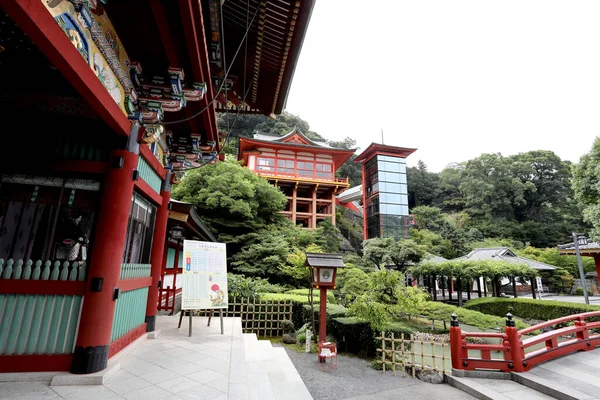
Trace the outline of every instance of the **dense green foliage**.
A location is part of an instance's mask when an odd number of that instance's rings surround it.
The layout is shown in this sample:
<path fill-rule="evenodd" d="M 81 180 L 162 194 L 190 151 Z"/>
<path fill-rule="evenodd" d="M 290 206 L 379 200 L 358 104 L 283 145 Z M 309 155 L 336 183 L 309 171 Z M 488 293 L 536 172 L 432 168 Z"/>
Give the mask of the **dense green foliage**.
<path fill-rule="evenodd" d="M 498 316 L 504 316 L 509 312 L 521 318 L 545 321 L 555 319 L 574 314 L 593 311 L 600 311 L 600 306 L 588 305 L 579 303 L 575 303 L 545 300 L 539 300 L 519 298 L 482 298 L 471 300 L 465 305 L 464 309 L 479 311 L 483 313 Z"/>
<path fill-rule="evenodd" d="M 525 264 L 517 264 L 501 261 L 479 261 L 452 260 L 438 263 L 425 262 L 411 268 L 410 271 L 413 276 L 450 276 L 458 278 L 475 279 L 481 276 L 491 278 L 513 277 L 524 278 L 530 278 L 537 275 L 537 271 Z"/>
<path fill-rule="evenodd" d="M 572 177 L 570 163 L 562 160 L 551 151 L 532 151 L 506 157 L 499 154 L 484 154 L 466 162 L 449 166 L 439 174 L 429 173 L 422 162 L 417 167 L 408 169 L 409 194 L 413 208 L 420 206 L 435 206 L 446 214 L 465 213 L 466 217 L 461 226 L 455 226 L 459 232 L 448 231 L 448 225 L 433 221 L 434 226 L 417 222 L 418 228 L 430 230 L 453 242 L 453 246 L 461 253 L 461 245 L 469 241 L 469 236 L 496 237 L 509 238 L 538 247 L 552 247 L 568 240 L 571 230 L 585 230 L 571 185 Z M 577 198 L 581 201 L 594 197 L 593 191 L 582 191 L 582 195 Z M 586 173 L 581 173 L 589 182 L 595 182 L 588 172 L 594 168 L 585 168 Z M 590 166 L 595 158 L 590 157 Z"/>
<path fill-rule="evenodd" d="M 573 186 L 576 199 L 584 206 L 583 213 L 584 219 L 593 226 L 592 236 L 598 241 L 600 241 L 600 149 L 600 138 L 596 138 L 591 151 L 587 154 L 581 157 L 580 162 L 574 169 L 574 173 Z"/>
<path fill-rule="evenodd" d="M 418 244 L 412 240 L 408 239 L 397 240 L 393 238 L 374 238 L 364 241 L 363 248 L 364 258 L 371 261 L 374 267 L 378 269 L 387 268 L 394 268 L 403 271 L 409 266 L 420 262 L 424 257 L 426 253 L 425 247 Z"/>
<path fill-rule="evenodd" d="M 487 313 L 462 307 L 458 307 L 438 302 L 431 301 L 426 303 L 419 309 L 419 313 L 435 320 L 441 320 L 450 321 L 452 314 L 456 314 L 460 323 L 476 327 L 484 331 L 496 329 L 502 329 L 505 325 L 504 315 L 500 316 L 494 316 L 498 314 L 487 315 Z M 526 328 L 528 325 L 517 319 L 516 324 L 518 329 Z"/>
<path fill-rule="evenodd" d="M 197 208 L 203 219 L 216 235 L 219 241 L 227 243 L 229 262 L 232 271 L 256 277 L 270 278 L 270 282 L 307 286 L 307 270 L 304 266 L 303 252 L 312 245 L 312 251 L 318 252 L 327 251 L 334 252 L 339 251 L 339 231 L 328 221 L 321 222 L 316 230 L 304 230 L 294 225 L 280 214 L 287 200 L 281 191 L 232 159 L 190 171 L 173 192 L 173 198 L 194 204 Z"/>

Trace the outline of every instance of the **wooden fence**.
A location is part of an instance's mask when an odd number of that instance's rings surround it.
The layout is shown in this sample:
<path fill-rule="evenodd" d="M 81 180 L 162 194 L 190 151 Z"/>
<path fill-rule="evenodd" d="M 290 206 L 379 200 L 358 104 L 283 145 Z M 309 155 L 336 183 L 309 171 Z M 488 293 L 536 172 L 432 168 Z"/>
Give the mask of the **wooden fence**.
<path fill-rule="evenodd" d="M 267 337 L 283 336 L 281 321 L 292 319 L 293 301 L 289 300 L 264 300 L 252 298 L 230 298 L 229 301 L 228 309 L 223 311 L 223 317 L 241 317 L 242 322 L 243 333 L 254 333 L 258 336 Z M 209 315 L 211 310 L 197 310 L 194 315 L 205 316 Z M 216 309 L 214 315 L 217 315 Z"/>
<path fill-rule="evenodd" d="M 451 365 L 450 344 L 443 341 L 426 340 L 416 338 L 412 333 L 409 338 L 402 334 L 399 338 L 395 337 L 393 332 L 386 336 L 386 332 L 382 332 L 381 338 L 381 347 L 376 350 L 381 354 L 381 358 L 377 360 L 382 366 L 383 374 L 387 370 L 391 370 L 395 376 L 398 366 L 403 376 L 409 371 L 414 378 L 417 370 L 428 371 L 433 371 L 442 374 L 450 374 L 451 370 Z"/>

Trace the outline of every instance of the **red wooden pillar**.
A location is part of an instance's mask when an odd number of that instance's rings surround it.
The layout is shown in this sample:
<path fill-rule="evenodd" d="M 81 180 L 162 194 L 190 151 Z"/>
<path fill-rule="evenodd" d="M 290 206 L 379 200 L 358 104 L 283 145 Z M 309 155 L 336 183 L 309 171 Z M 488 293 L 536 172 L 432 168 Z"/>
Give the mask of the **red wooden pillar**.
<path fill-rule="evenodd" d="M 507 317 L 506 322 L 505 332 L 508 338 L 510 348 L 510 352 L 512 363 L 511 371 L 518 372 L 524 372 L 524 366 L 523 362 L 524 358 L 524 353 L 523 346 L 520 335 L 515 325 L 512 314 L 509 313 L 505 316 Z M 503 371 L 506 372 L 511 372 L 509 371 Z"/>
<path fill-rule="evenodd" d="M 452 314 L 451 318 L 450 327 L 450 335 L 451 357 L 452 368 L 458 370 L 463 369 L 461 352 L 462 344 L 462 335 L 458 320 L 456 314 Z"/>
<path fill-rule="evenodd" d="M 598 279 L 598 282 L 600 282 L 600 255 L 596 254 L 594 256 L 595 265 Z"/>
<path fill-rule="evenodd" d="M 327 311 L 326 307 L 327 293 L 327 288 L 320 288 L 320 299 L 319 322 L 319 334 L 318 341 L 319 339 L 319 344 L 327 342 L 326 335 Z M 325 363 L 326 359 L 320 356 L 321 351 L 321 346 L 319 346 L 319 363 Z"/>
<path fill-rule="evenodd" d="M 115 289 L 118 285 L 123 257 L 134 186 L 133 173 L 138 164 L 139 145 L 136 141 L 139 127 L 133 124 L 128 150 L 116 150 L 112 152 L 105 180 L 94 241 L 92 247 L 83 305 L 71 371 L 78 374 L 92 373 L 105 369 L 107 365 L 112 327 L 116 302 L 114 298 Z"/>
<path fill-rule="evenodd" d="M 146 331 L 151 332 L 155 330 L 156 317 L 158 300 L 159 282 L 162 271 L 163 259 L 169 211 L 170 194 L 171 186 L 171 173 L 167 172 L 166 177 L 161 188 L 162 204 L 157 210 L 151 254 L 151 266 L 152 286 L 149 287 L 145 321 L 146 321 Z"/>

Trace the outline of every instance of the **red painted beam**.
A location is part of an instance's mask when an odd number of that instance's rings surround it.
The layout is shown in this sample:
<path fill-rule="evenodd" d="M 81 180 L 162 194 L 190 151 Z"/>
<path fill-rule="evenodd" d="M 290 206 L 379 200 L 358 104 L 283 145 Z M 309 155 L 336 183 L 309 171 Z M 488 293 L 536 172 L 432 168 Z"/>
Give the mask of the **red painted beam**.
<path fill-rule="evenodd" d="M 135 183 L 135 188 L 139 190 L 147 199 L 152 201 L 157 205 L 161 204 L 162 197 L 151 187 L 143 179 L 139 178 Z"/>
<path fill-rule="evenodd" d="M 70 368 L 72 360 L 72 354 L 61 354 L 57 355 L 0 355 L 0 373 L 17 372 L 32 372 L 55 371 L 68 371 Z"/>
<path fill-rule="evenodd" d="M 98 78 L 73 45 L 69 39 L 47 10 L 41 1 L 31 0 L 0 0 L 0 4 L 9 17 L 15 21 L 23 31 L 72 85 L 84 99 L 109 126 L 118 135 L 128 137 L 131 123 L 104 87 Z"/>
<path fill-rule="evenodd" d="M 0 293 L 7 294 L 21 294 L 54 295 L 83 295 L 85 290 L 85 281 L 61 281 L 39 280 L 27 280 L 5 279 L 0 279 Z"/>
<path fill-rule="evenodd" d="M 153 170 L 158 174 L 160 178 L 164 180 L 166 176 L 166 172 L 164 168 L 157 158 L 154 155 L 146 144 L 142 143 L 140 146 L 140 156 L 144 158 Z"/>
<path fill-rule="evenodd" d="M 193 68 L 194 77 L 196 80 L 206 82 L 207 86 L 207 91 L 203 99 L 200 104 L 203 108 L 208 106 L 202 116 L 207 139 L 215 141 L 218 149 L 219 149 L 218 131 L 216 121 L 216 116 L 214 104 L 208 105 L 214 99 L 207 47 L 202 14 L 201 6 L 199 1 L 185 0 L 179 0 L 179 4 L 182 21 L 188 47 L 188 52 Z"/>
<path fill-rule="evenodd" d="M 142 277 L 144 278 L 128 279 L 119 281 L 118 286 L 121 292 L 125 292 L 133 290 L 151 286 L 152 284 L 152 277 Z"/>

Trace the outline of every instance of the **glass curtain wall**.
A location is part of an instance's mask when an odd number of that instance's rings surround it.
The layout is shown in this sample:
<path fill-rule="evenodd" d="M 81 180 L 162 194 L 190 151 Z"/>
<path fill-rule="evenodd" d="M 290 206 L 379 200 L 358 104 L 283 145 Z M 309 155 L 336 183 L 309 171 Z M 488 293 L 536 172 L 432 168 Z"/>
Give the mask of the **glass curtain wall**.
<path fill-rule="evenodd" d="M 406 175 L 406 162 L 404 158 L 378 155 L 365 164 L 366 211 L 367 215 L 367 232 L 368 238 L 381 237 L 393 237 L 397 239 L 409 237 L 409 222 L 408 195 Z"/>

